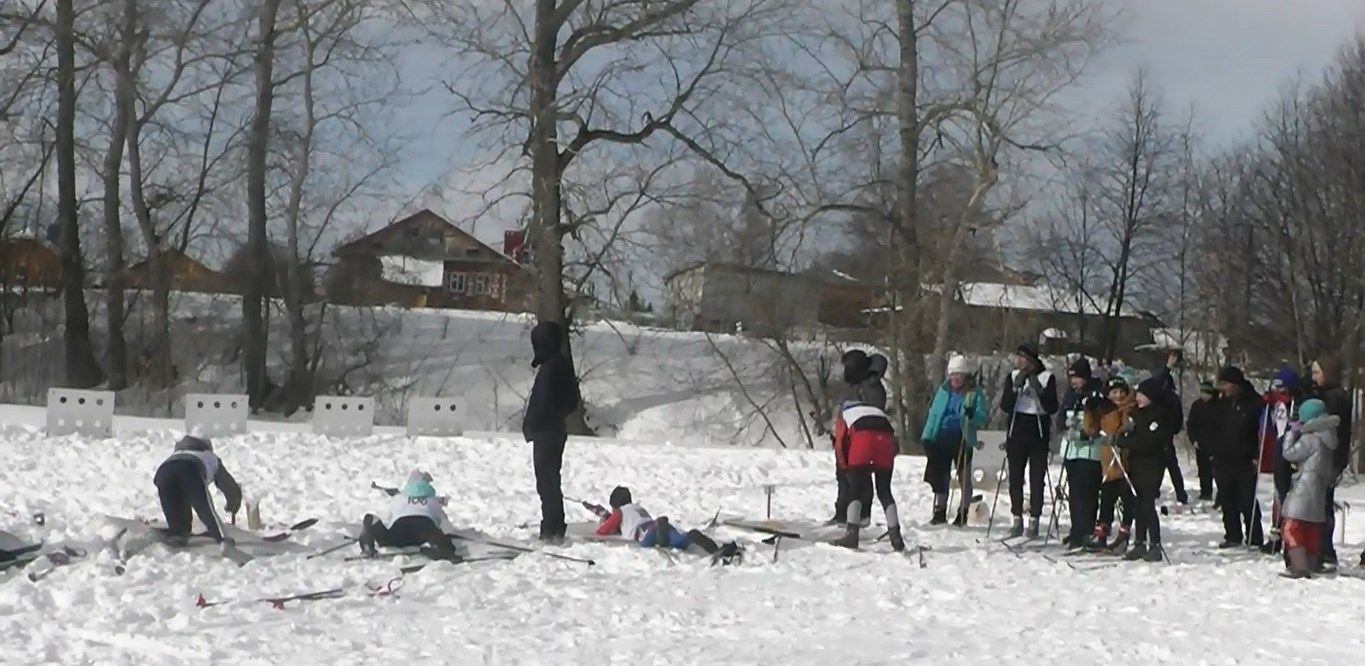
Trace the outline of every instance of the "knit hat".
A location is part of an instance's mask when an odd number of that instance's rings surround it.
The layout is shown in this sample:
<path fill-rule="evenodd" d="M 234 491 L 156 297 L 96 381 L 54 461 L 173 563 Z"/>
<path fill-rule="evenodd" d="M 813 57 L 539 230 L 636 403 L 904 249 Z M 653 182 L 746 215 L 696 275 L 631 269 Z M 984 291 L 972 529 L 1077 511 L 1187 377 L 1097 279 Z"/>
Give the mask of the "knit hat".
<path fill-rule="evenodd" d="M 634 502 L 630 491 L 626 486 L 617 486 L 611 493 L 609 499 L 609 503 L 613 509 L 621 507 Z"/>
<path fill-rule="evenodd" d="M 1241 384 L 1245 383 L 1245 376 L 1242 370 L 1235 366 L 1227 366 L 1220 370 L 1217 376 L 1217 381 L 1221 383 Z"/>
<path fill-rule="evenodd" d="M 959 355 L 951 356 L 947 365 L 947 374 L 951 375 L 953 374 L 966 375 L 971 373 L 966 357 Z"/>
<path fill-rule="evenodd" d="M 1106 385 L 1106 394 L 1114 390 L 1121 390 L 1127 392 L 1131 392 L 1131 385 L 1121 376 L 1115 376 L 1110 379 Z"/>
<path fill-rule="evenodd" d="M 1212 382 L 1206 380 L 1200 382 L 1199 388 L 1200 394 L 1215 395 L 1217 392 Z"/>
<path fill-rule="evenodd" d="M 1138 392 L 1148 397 L 1153 402 L 1159 402 L 1165 392 L 1164 382 L 1159 378 L 1155 377 L 1151 377 L 1139 383 Z"/>
<path fill-rule="evenodd" d="M 1082 356 L 1073 363 L 1068 370 L 1068 377 L 1078 377 L 1088 381 L 1093 378 L 1091 366 L 1088 359 Z"/>
<path fill-rule="evenodd" d="M 406 482 L 402 490 L 402 494 L 406 497 L 411 498 L 425 498 L 434 497 L 436 494 L 435 490 L 431 483 L 431 475 L 420 470 L 415 470 L 410 473 Z"/>
<path fill-rule="evenodd" d="M 1285 365 L 1277 371 L 1274 376 L 1272 382 L 1272 388 L 1280 388 L 1292 392 L 1298 388 L 1301 380 L 1297 372 Z"/>
<path fill-rule="evenodd" d="M 1016 349 L 1016 354 L 1028 358 L 1041 368 L 1044 365 L 1038 352 L 1035 347 L 1027 343 L 1021 345 Z"/>
<path fill-rule="evenodd" d="M 1316 399 L 1311 399 L 1302 403 L 1299 408 L 1299 422 L 1307 422 L 1322 416 L 1328 412 L 1325 404 L 1322 400 Z"/>

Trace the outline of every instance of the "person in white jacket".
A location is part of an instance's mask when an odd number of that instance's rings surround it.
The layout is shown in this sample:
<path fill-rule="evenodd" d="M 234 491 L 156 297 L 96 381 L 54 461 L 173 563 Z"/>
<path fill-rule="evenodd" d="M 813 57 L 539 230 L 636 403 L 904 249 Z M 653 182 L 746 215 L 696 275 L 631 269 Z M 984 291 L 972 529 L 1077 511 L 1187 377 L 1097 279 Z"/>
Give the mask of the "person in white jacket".
<path fill-rule="evenodd" d="M 395 494 L 390 514 L 390 524 L 386 524 L 373 514 L 365 515 L 359 541 L 362 552 L 372 557 L 377 556 L 378 547 L 403 548 L 424 546 L 423 553 L 434 559 L 456 559 L 456 554 L 449 536 L 444 531 L 448 521 L 443 509 L 444 500 L 438 497 L 431 483 L 432 477 L 426 472 L 414 470 L 409 476 L 401 491 Z"/>

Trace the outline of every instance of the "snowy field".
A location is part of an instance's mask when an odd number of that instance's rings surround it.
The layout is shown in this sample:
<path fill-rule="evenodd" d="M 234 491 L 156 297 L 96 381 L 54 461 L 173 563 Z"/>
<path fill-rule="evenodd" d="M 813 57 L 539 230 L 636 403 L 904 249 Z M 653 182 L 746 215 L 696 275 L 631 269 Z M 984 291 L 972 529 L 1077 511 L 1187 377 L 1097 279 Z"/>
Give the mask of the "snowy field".
<path fill-rule="evenodd" d="M 1280 579 L 1278 560 L 1209 551 L 1222 532 L 1213 515 L 1169 517 L 1163 523 L 1172 564 L 1122 564 L 1078 572 L 1053 550 L 1018 554 L 984 540 L 984 524 L 961 531 L 926 527 L 930 497 L 920 480 L 922 458 L 900 458 L 895 488 L 911 543 L 927 546 L 924 568 L 881 543 L 854 554 L 824 545 L 785 545 L 778 558 L 752 534 L 720 527 L 719 534 L 747 541 L 747 557 L 740 567 L 712 567 L 702 560 L 608 544 L 576 543 L 550 552 L 597 560 L 593 568 L 532 554 L 507 562 L 436 564 L 406 576 L 396 597 L 370 597 L 365 587 L 396 578 L 401 561 L 345 562 L 352 549 L 310 561 L 305 555 L 339 542 L 367 511 L 383 512 L 388 502 L 369 483 L 396 484 L 415 465 L 431 470 L 453 521 L 509 540 L 526 539 L 538 513 L 527 445 L 512 439 L 409 440 L 390 433 L 354 442 L 279 431 L 220 440 L 216 446 L 271 530 L 313 516 L 322 521 L 293 539 L 308 548 L 235 567 L 210 552 L 170 552 L 159 546 L 131 559 L 124 574 L 116 575 L 112 552 L 97 552 L 34 583 L 21 574 L 0 578 L 0 664 L 352 663 L 421 661 L 464 664 L 735 663 L 741 664 L 1072 663 L 1113 657 L 1119 663 L 1355 663 L 1365 651 L 1365 581 L 1343 578 L 1296 582 Z M 829 453 L 757 449 L 571 444 L 565 456 L 564 492 L 601 501 L 615 484 L 628 484 L 645 507 L 685 528 L 704 524 L 716 514 L 763 518 L 766 484 L 776 484 L 773 517 L 811 519 L 827 517 L 831 498 Z M 173 422 L 142 421 L 139 426 L 165 428 L 104 441 L 48 437 L 32 426 L 33 411 L 7 408 L 0 436 L 0 527 L 27 538 L 92 545 L 113 534 L 100 515 L 158 516 L 152 473 L 177 438 Z M 252 598 L 345 587 L 343 598 L 286 605 L 282 611 Z M 1365 494 L 1352 487 L 1343 496 L 1365 507 Z M 588 520 L 588 513 L 570 504 L 569 520 Z M 1352 519 L 1349 540 L 1355 545 L 1365 536 Z M 1357 545 L 1342 549 L 1343 562 L 1356 559 Z M 224 605 L 197 609 L 198 596 Z M 47 519 L 41 528 L 30 517 L 41 510 Z"/>

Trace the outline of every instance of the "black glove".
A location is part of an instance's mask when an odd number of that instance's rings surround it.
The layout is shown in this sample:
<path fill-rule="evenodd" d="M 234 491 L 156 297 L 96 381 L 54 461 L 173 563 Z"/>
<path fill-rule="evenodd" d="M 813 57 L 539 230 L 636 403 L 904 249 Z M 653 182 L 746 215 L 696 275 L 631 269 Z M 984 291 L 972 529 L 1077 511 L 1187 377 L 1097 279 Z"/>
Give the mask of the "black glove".
<path fill-rule="evenodd" d="M 241 501 L 239 497 L 236 501 L 228 501 L 226 504 L 226 509 L 227 513 L 235 513 L 239 512 Z"/>
<path fill-rule="evenodd" d="M 587 510 L 600 517 L 605 518 L 610 516 L 610 512 L 600 505 L 594 504 L 585 501 L 580 504 Z"/>
<path fill-rule="evenodd" d="M 1022 389 L 1027 382 L 1029 378 L 1027 374 L 1020 372 L 1013 381 L 1013 384 L 1016 391 Z"/>
<path fill-rule="evenodd" d="M 965 420 L 970 420 L 974 418 L 975 411 L 973 407 L 969 406 L 964 406 L 962 414 Z"/>

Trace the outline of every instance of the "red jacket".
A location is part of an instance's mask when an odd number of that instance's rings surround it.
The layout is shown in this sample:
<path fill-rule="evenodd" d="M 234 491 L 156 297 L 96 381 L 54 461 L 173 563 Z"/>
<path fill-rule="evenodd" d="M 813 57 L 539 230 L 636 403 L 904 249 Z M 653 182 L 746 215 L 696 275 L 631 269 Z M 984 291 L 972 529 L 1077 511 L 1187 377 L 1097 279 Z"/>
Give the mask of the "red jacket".
<path fill-rule="evenodd" d="M 884 412 L 874 406 L 855 404 L 844 408 L 836 419 L 834 436 L 837 466 L 841 469 L 853 467 L 868 467 L 887 470 L 892 469 L 897 449 L 897 443 L 892 425 Z"/>

